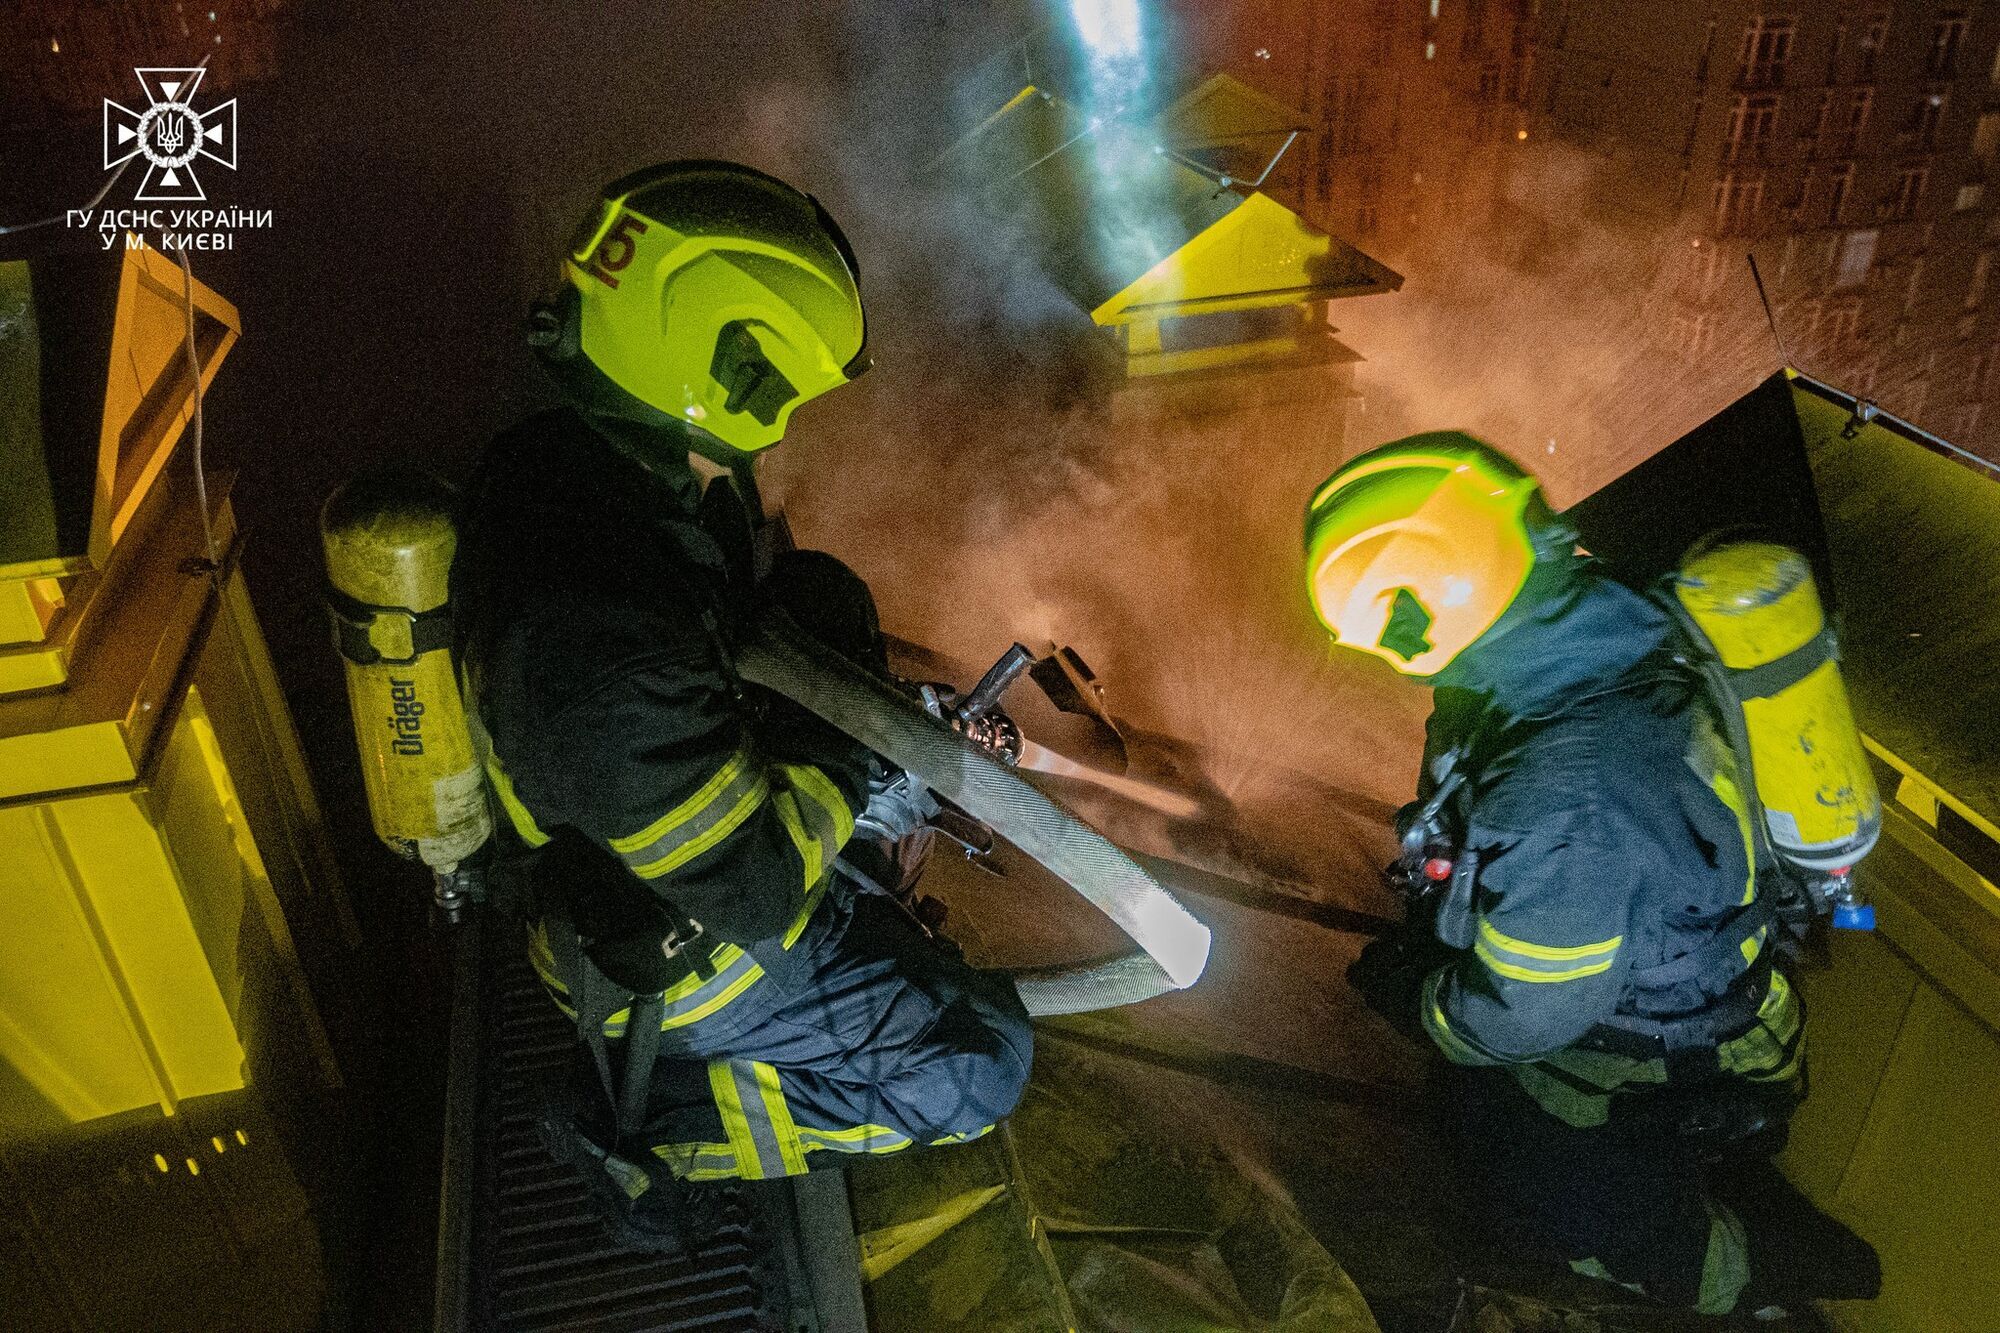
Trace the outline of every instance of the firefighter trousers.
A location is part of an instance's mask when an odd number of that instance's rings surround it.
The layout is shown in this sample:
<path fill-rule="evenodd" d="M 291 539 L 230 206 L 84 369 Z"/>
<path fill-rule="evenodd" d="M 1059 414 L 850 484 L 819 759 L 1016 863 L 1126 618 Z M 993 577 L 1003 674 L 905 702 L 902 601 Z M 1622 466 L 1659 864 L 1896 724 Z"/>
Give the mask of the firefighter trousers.
<path fill-rule="evenodd" d="M 1491 1233 L 1545 1249 L 1580 1272 L 1630 1285 L 1663 1302 L 1717 1315 L 1732 1310 L 1751 1276 L 1751 1241 L 1727 1181 L 1749 1177 L 1782 1146 L 1791 1100 L 1773 1089 L 1768 1094 L 1766 1131 L 1721 1149 L 1691 1139 L 1680 1129 L 1688 1110 L 1679 1097 L 1661 1090 L 1614 1099 L 1614 1113 L 1605 1125 L 1577 1128 L 1551 1115 L 1523 1091 L 1506 1069 L 1453 1069 L 1447 1103 L 1480 1220 Z"/>
<path fill-rule="evenodd" d="M 1008 977 L 972 968 L 932 939 L 889 898 L 856 890 L 837 877 L 829 884 L 807 982 L 782 991 L 771 977 L 754 976 L 746 986 L 732 973 L 748 967 L 748 957 L 669 1000 L 642 1119 L 624 1138 L 627 1153 L 648 1148 L 682 1180 L 768 1179 L 851 1162 L 854 1156 L 968 1141 L 984 1134 L 1013 1109 L 1029 1076 L 1032 1026 Z M 597 1110 L 578 1118 L 585 1131 L 607 1142 L 604 1099 L 590 1057 L 579 1052 L 579 1103 Z M 607 1042 L 612 1068 L 622 1064 L 623 1034 Z"/>

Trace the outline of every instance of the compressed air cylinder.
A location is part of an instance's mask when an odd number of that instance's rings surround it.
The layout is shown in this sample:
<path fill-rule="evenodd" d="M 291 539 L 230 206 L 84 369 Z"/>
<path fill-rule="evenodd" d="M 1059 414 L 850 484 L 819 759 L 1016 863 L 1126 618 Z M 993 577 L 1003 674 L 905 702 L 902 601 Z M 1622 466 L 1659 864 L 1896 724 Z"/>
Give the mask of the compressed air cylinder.
<path fill-rule="evenodd" d="M 400 470 L 365 474 L 340 487 L 328 500 L 320 516 L 336 645 L 344 660 L 347 687 L 374 829 L 391 849 L 447 875 L 482 846 L 492 831 L 491 817 L 452 661 L 447 581 L 456 543 L 452 519 L 454 493 L 448 484 L 427 472 Z"/>
<path fill-rule="evenodd" d="M 1772 850 L 1804 869 L 1823 873 L 1851 866 L 1873 846 L 1880 830 L 1880 798 L 1849 703 L 1809 562 L 1795 550 L 1767 542 L 1738 541 L 1697 549 L 1684 563 L 1675 585 L 1676 596 L 1721 662 L 1720 677 L 1741 715 Z"/>

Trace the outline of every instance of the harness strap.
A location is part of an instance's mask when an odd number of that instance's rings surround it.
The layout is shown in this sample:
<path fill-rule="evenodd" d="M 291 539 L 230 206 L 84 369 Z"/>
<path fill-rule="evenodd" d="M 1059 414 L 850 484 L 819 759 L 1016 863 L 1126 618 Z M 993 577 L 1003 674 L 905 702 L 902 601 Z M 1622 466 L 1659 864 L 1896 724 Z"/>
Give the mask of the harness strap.
<path fill-rule="evenodd" d="M 660 994 L 632 998 L 626 1030 L 621 1089 L 616 1105 L 619 1141 L 622 1145 L 635 1134 L 644 1122 L 652 1072 L 660 1047 L 664 1001 Z"/>
<path fill-rule="evenodd" d="M 1743 700 L 1767 698 L 1783 692 L 1826 663 L 1837 659 L 1837 645 L 1831 627 L 1823 627 L 1819 633 L 1797 648 L 1767 663 L 1747 668 L 1724 668 L 1735 696 Z"/>
<path fill-rule="evenodd" d="M 1584 1042 L 1588 1047 L 1636 1059 L 1665 1058 L 1670 1082 L 1707 1077 L 1716 1071 L 1718 1048 L 1754 1028 L 1770 988 L 1773 971 L 1768 952 L 1729 991 L 1696 1014 L 1659 1018 L 1621 1012 L 1599 1022 Z"/>
<path fill-rule="evenodd" d="M 1693 979 L 1734 961 L 1732 955 L 1739 955 L 1742 945 L 1775 919 L 1776 909 L 1769 895 L 1760 893 L 1752 903 L 1742 908 L 1727 927 L 1703 941 L 1688 953 L 1649 967 L 1632 969 L 1629 975 L 1632 987 L 1643 990 L 1662 990 Z"/>
<path fill-rule="evenodd" d="M 358 666 L 409 665 L 428 653 L 453 647 L 453 616 L 449 602 L 421 613 L 407 608 L 364 603 L 329 584 L 323 588 L 323 596 L 333 622 L 336 647 L 341 656 Z M 408 653 L 392 656 L 384 652 L 372 635 L 376 621 L 387 618 L 404 620 Z"/>
<path fill-rule="evenodd" d="M 580 938 L 566 905 L 545 901 L 542 905 L 554 972 L 569 992 L 579 1037 L 590 1053 L 608 1103 L 617 1107 L 618 1099 L 603 1026 L 616 1006 L 609 1003 L 609 983 L 584 955 Z"/>
<path fill-rule="evenodd" d="M 658 1058 L 664 1009 L 663 994 L 636 996 L 610 982 L 589 959 L 566 907 L 550 904 L 544 907 L 544 922 L 556 974 L 570 992 L 579 1038 L 589 1051 L 604 1095 L 614 1114 L 618 1146 L 622 1146 L 644 1122 L 653 1068 Z M 619 1009 L 629 1007 L 620 1068 L 614 1073 L 604 1023 Z"/>

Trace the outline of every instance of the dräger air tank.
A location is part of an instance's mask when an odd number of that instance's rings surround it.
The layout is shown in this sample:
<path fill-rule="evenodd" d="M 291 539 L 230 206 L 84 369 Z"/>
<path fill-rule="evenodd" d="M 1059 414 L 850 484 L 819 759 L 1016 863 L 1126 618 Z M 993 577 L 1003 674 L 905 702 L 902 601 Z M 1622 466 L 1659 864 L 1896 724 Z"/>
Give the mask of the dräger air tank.
<path fill-rule="evenodd" d="M 434 475 L 416 470 L 389 470 L 359 475 L 335 491 L 322 510 L 321 523 L 335 644 L 344 661 L 347 687 L 374 829 L 388 847 L 433 869 L 439 906 L 455 912 L 474 889 L 468 862 L 492 834 L 491 815 L 452 660 L 448 577 L 455 548 L 452 487 Z"/>

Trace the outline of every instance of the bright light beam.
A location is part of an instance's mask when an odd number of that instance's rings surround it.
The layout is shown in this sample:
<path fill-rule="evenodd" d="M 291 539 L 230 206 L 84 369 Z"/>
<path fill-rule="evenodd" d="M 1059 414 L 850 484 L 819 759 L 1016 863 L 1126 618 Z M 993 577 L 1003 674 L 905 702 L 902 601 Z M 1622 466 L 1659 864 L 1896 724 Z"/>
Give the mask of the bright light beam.
<path fill-rule="evenodd" d="M 1109 61 L 1134 58 L 1140 54 L 1140 14 L 1138 0 L 1071 0 L 1070 10 L 1079 34 L 1095 59 Z"/>

